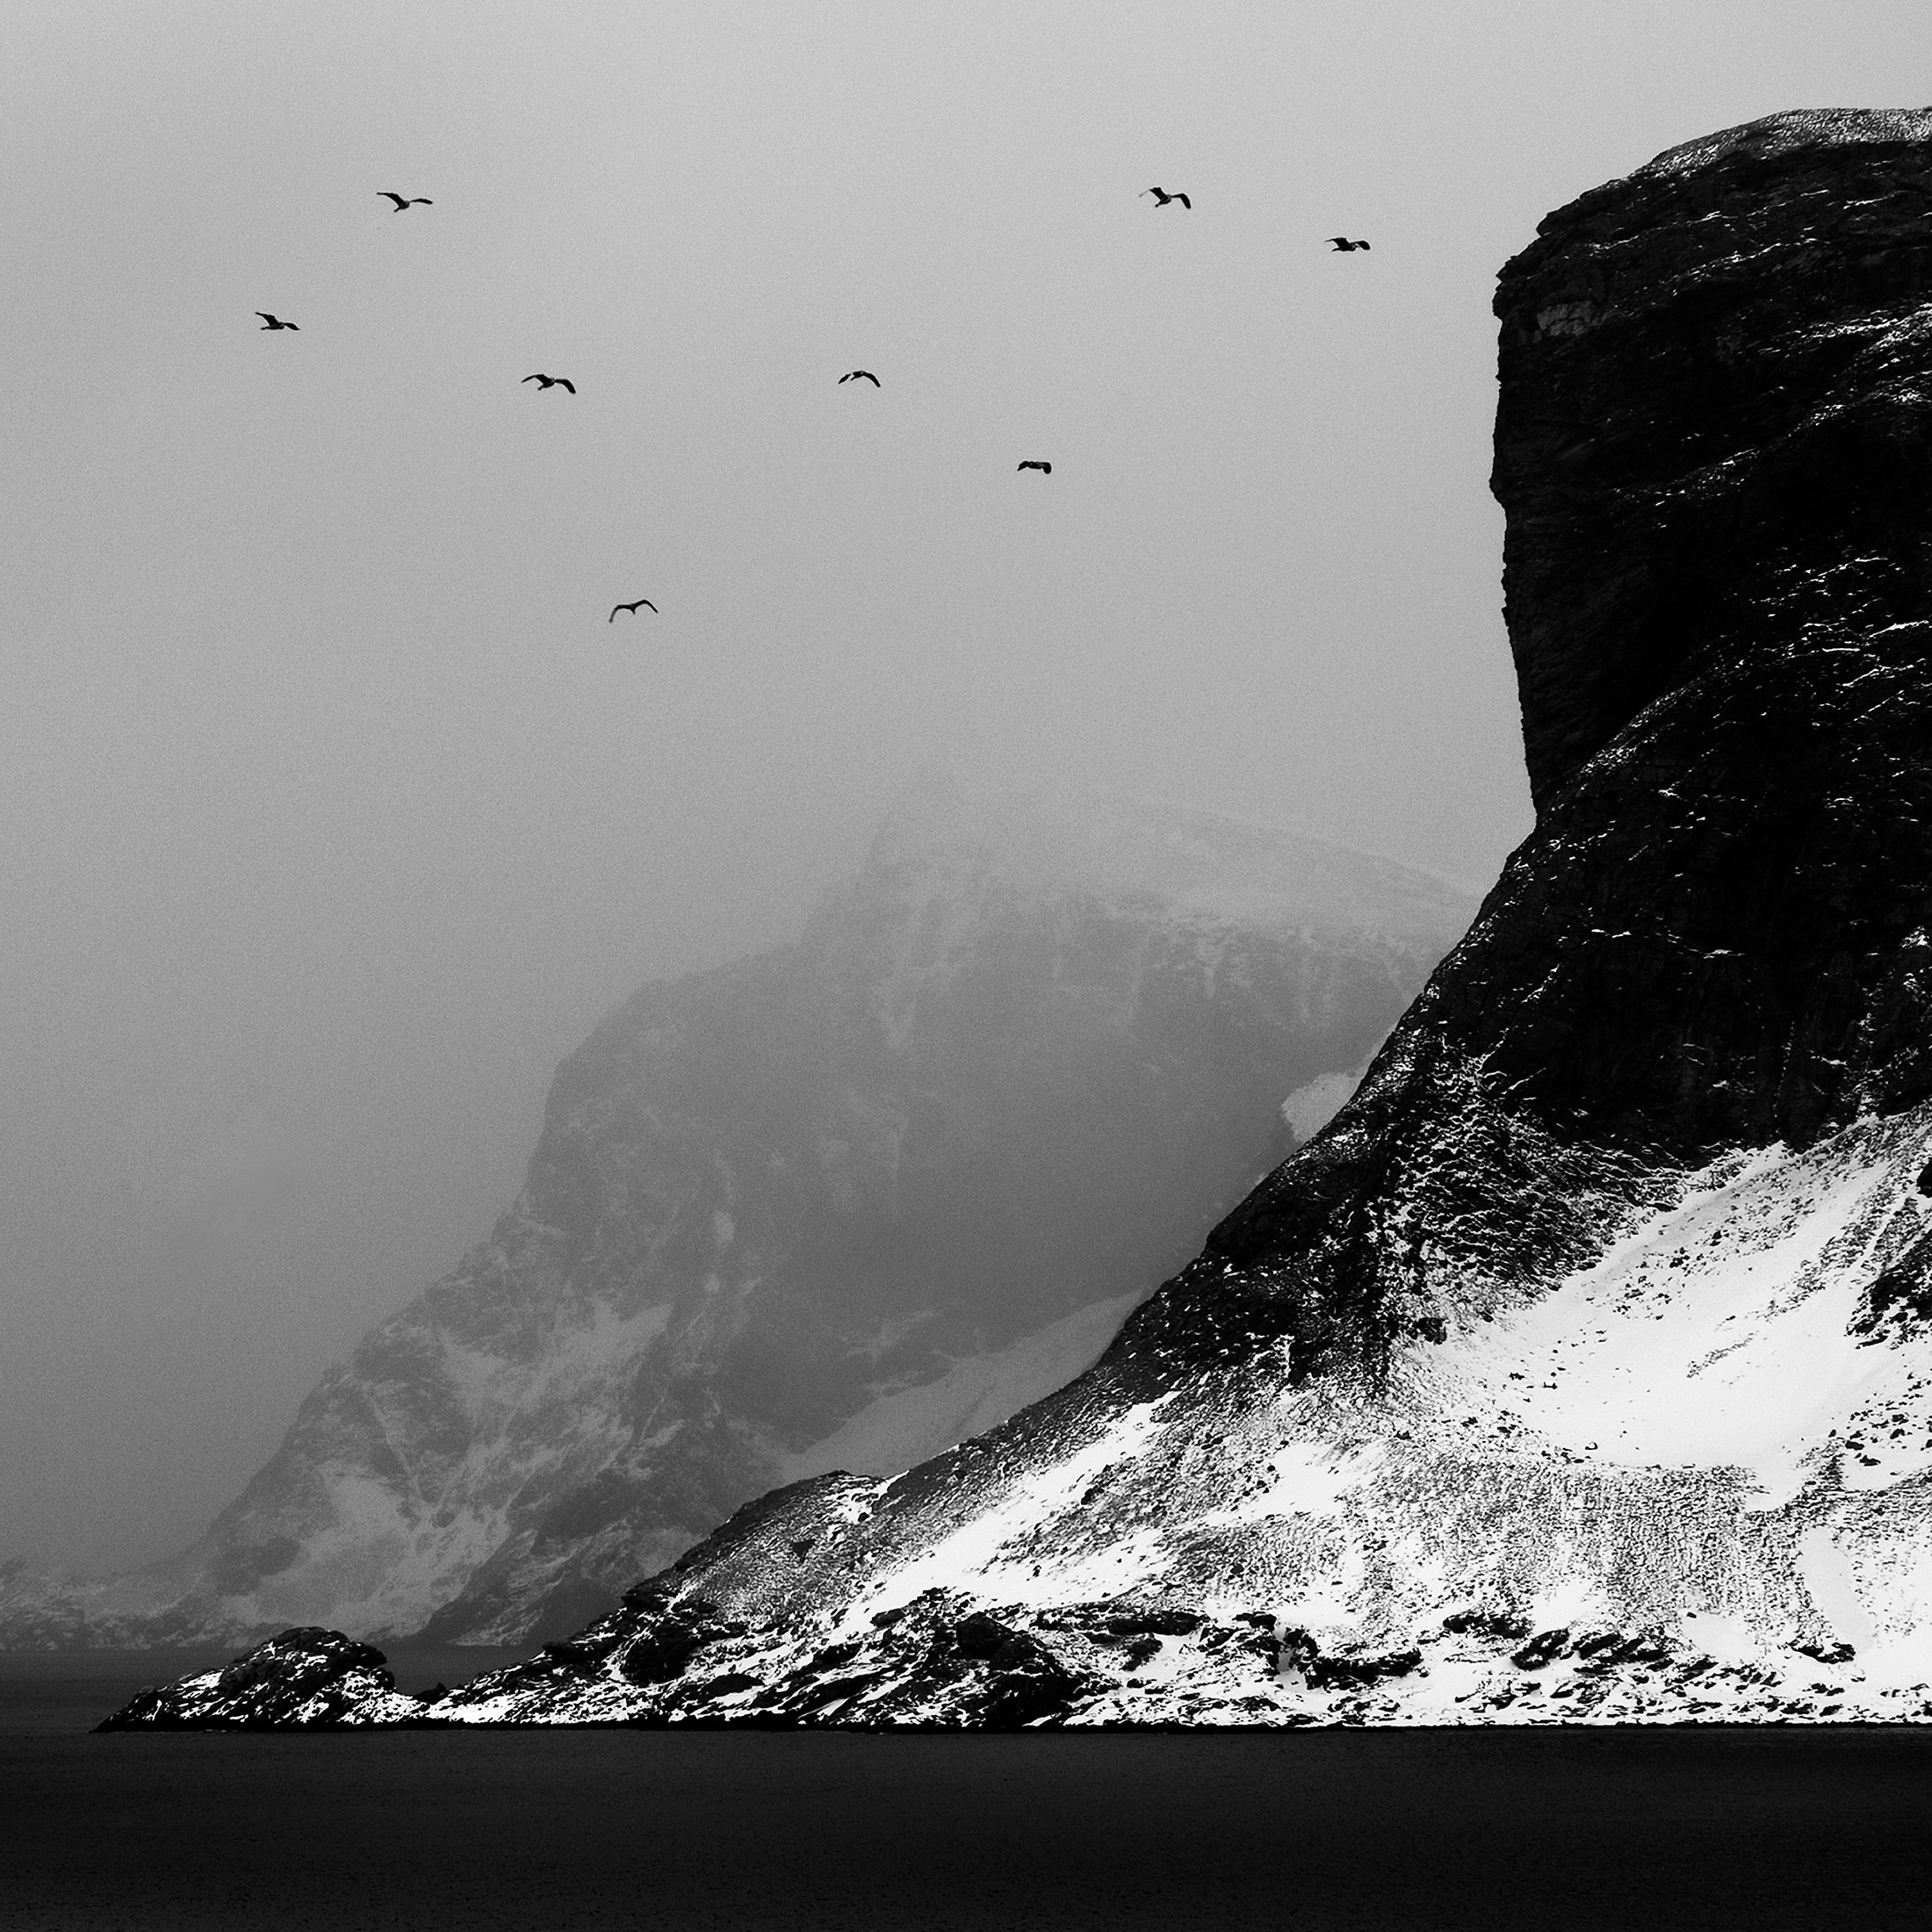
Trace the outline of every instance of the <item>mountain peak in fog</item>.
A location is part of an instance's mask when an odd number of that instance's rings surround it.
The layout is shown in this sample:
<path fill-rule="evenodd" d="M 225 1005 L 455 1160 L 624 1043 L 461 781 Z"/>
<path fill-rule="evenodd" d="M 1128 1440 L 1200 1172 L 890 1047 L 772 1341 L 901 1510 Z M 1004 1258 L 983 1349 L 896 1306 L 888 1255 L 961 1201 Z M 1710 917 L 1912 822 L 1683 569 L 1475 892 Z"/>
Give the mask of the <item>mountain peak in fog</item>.
<path fill-rule="evenodd" d="M 794 945 L 637 990 L 558 1069 L 523 1190 L 493 1232 L 452 1272 L 378 1328 L 309 1396 L 278 1453 L 193 1550 L 135 1575 L 63 1595 L 12 1578 L 0 1597 L 9 1641 L 143 1641 L 326 1620 L 371 1636 L 425 1626 L 451 1640 L 512 1640 L 568 1627 L 771 1483 L 835 1467 L 896 1468 L 1000 1420 L 1087 1366 L 1134 1306 L 1195 1251 L 1209 1228 L 1294 1143 L 1284 1099 L 1350 1078 L 1470 916 L 1470 901 L 1428 876 L 1328 844 L 1169 807 L 1072 796 L 977 798 L 926 783 L 890 814 L 859 872 L 825 895 Z"/>
<path fill-rule="evenodd" d="M 1179 804 L 1070 789 L 1000 793 L 972 791 L 937 775 L 911 784 L 895 803 L 871 847 L 871 868 L 984 866 L 1027 890 L 1080 891 L 1108 905 L 1155 900 L 1177 915 L 1202 920 L 1409 937 L 1435 936 L 1466 925 L 1478 887 L 1307 833 L 1265 826 Z"/>

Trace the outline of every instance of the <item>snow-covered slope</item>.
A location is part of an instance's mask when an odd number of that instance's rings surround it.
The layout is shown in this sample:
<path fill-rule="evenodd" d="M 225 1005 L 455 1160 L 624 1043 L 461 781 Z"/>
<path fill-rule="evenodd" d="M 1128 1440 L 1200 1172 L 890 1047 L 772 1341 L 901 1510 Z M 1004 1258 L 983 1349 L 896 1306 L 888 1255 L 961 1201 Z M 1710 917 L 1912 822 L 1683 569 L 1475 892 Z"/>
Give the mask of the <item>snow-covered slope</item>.
<path fill-rule="evenodd" d="M 559 1071 L 523 1196 L 454 1272 L 377 1330 L 306 1401 L 282 1448 L 196 1549 L 155 1570 L 76 1590 L 0 1578 L 0 1642 L 175 1640 L 331 1621 L 365 1637 L 429 1626 L 443 1640 L 511 1641 L 571 1630 L 774 1481 L 840 1464 L 883 1472 L 924 1458 L 1047 1393 L 1092 1362 L 1129 1308 L 1197 1248 L 1208 1228 L 1292 1143 L 1283 1097 L 1362 1061 L 1469 918 L 1474 897 L 1441 880 L 1329 844 L 1173 808 L 1072 797 L 981 800 L 929 785 L 889 818 L 862 872 L 827 898 L 795 947 L 638 992 Z"/>
<path fill-rule="evenodd" d="M 761 1504 L 572 1646 L 465 1689 L 436 1709 L 442 1721 L 789 1719 L 811 1722 L 983 1723 L 1003 1673 L 1038 1676 L 1026 1721 L 1220 1723 L 1869 1719 L 1932 1717 L 1932 1355 L 1882 1284 L 1932 1229 L 1921 1176 L 1932 1154 L 1932 1107 L 1852 1126 L 1807 1148 L 1734 1155 L 1683 1176 L 1595 1261 L 1526 1294 L 1517 1287 L 1438 1344 L 1418 1341 L 1380 1374 L 1288 1378 L 1284 1344 L 1140 1402 L 1123 1402 L 1105 1374 L 896 1481 L 829 1479 Z M 641 1676 L 631 1660 L 686 1626 L 702 1639 L 676 1674 Z"/>
<path fill-rule="evenodd" d="M 1288 1380 L 1283 1344 L 1135 1403 L 1087 1385 L 897 1480 L 829 1477 L 768 1498 L 578 1639 L 426 1707 L 398 1701 L 386 1684 L 349 1699 L 350 1721 L 1211 1724 L 1890 1720 L 1932 1719 L 1932 1352 L 1889 1281 L 1932 1234 L 1932 1105 L 1851 1126 L 1807 1148 L 1732 1155 L 1683 1177 L 1593 1263 L 1404 1353 L 1385 1375 Z M 177 1689 L 180 1715 L 221 1705 L 209 1682 Z"/>
<path fill-rule="evenodd" d="M 1932 1716 L 1932 113 L 1788 115 L 1692 144 L 1559 212 L 1503 273 L 1496 490 L 1508 514 L 1505 586 L 1538 826 L 1344 1107 L 1212 1231 L 1200 1255 L 1131 1316 L 1098 1364 L 1059 1393 L 903 1474 L 827 1474 L 761 1498 L 568 1642 L 442 1700 L 437 1721 L 1020 1724 L 1922 1719 Z"/>

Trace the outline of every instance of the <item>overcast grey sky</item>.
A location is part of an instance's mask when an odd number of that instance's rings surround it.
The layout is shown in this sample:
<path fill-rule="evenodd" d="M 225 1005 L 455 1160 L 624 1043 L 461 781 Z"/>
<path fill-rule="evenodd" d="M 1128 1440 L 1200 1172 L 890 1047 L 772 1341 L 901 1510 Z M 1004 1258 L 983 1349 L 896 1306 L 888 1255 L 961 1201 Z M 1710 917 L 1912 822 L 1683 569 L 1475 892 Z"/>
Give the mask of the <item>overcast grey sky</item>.
<path fill-rule="evenodd" d="M 1918 4 L 668 4 L 11 0 L 0 22 L 0 256 L 8 357 L 0 749 L 0 1553 L 96 1567 L 153 1558 L 190 1539 L 265 1455 L 318 1372 L 480 1236 L 518 1185 L 552 1065 L 636 982 L 787 937 L 909 775 L 941 764 L 978 783 L 1091 783 L 1315 830 L 1481 880 L 1528 827 L 1512 684 L 1498 611 L 1500 516 L 1488 496 L 1495 271 L 1550 208 L 1681 140 L 1784 107 L 1932 100 L 1932 15 Z M 1193 195 L 1192 213 L 1137 197 L 1151 182 Z M 572 377 L 578 396 L 519 384 L 534 369 Z M 1344 258 L 1320 241 L 1344 230 L 1374 244 Z M 638 595 L 662 614 L 604 620 Z M 391 213 L 387 188 L 436 205 Z"/>

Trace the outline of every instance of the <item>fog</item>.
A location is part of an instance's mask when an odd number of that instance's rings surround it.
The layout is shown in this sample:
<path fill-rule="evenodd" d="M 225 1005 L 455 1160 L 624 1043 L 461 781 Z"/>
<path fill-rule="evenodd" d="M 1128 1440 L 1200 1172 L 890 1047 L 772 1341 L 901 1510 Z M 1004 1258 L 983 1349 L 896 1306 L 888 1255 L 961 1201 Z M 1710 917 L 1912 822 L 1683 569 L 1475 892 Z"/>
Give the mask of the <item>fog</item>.
<path fill-rule="evenodd" d="M 8 265 L 0 881 L 0 1554 L 95 1569 L 156 1558 L 193 1537 L 269 1452 L 318 1373 L 484 1234 L 518 1184 L 553 1064 L 633 984 L 785 939 L 914 774 L 1122 789 L 1322 833 L 1482 882 L 1529 825 L 1498 587 L 1501 517 L 1488 495 L 1495 271 L 1552 206 L 1684 138 L 1789 105 L 1914 103 L 1932 96 L 1932 26 L 1919 5 L 989 4 L 303 4 L 12 0 L 0 29 L 0 255 Z M 382 189 L 435 201 L 394 214 Z"/>

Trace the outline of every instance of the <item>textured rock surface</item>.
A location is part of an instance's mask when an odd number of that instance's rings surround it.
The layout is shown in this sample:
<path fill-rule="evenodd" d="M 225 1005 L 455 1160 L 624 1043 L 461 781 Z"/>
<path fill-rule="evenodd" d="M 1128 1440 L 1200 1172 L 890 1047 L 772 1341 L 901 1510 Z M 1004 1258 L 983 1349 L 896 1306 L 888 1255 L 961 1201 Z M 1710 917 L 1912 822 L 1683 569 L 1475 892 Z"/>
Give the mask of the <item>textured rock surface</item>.
<path fill-rule="evenodd" d="M 1205 1360 L 1266 1333 L 1294 1337 L 1297 1372 L 1375 1352 L 1509 1284 L 1575 1265 L 1670 1173 L 1731 1147 L 1807 1143 L 1871 1108 L 1895 1112 L 1932 1092 L 1928 652 L 1932 429 L 1932 115 L 1795 115 L 1691 144 L 1556 213 L 1503 274 L 1495 490 L 1508 513 L 1504 583 L 1538 827 L 1508 867 L 1469 940 L 1409 1016 L 1340 1134 L 1267 1183 L 1216 1231 L 1193 1280 L 1142 1316 L 1135 1343 Z M 1217 1277 L 1231 1263 L 1251 1287 L 1230 1295 Z"/>
<path fill-rule="evenodd" d="M 372 1637 L 419 1628 L 444 1641 L 510 1641 L 570 1631 L 772 1483 L 837 1465 L 889 1472 L 1001 1418 L 1091 1364 L 1135 1301 L 1197 1248 L 1208 1227 L 1287 1146 L 1282 1099 L 1360 1065 L 1467 920 L 1471 903 L 1439 881 L 1344 849 L 1175 810 L 1040 799 L 979 805 L 938 791 L 910 801 L 885 828 L 861 876 L 824 904 L 796 947 L 638 992 L 558 1072 L 524 1191 L 487 1244 L 362 1344 L 306 1401 L 280 1451 L 197 1549 L 159 1568 L 80 1594 L 0 1583 L 0 1639 L 15 1642 L 180 1640 L 326 1620 Z"/>
<path fill-rule="evenodd" d="M 753 1504 L 582 1636 L 574 1675 L 539 1665 L 477 1682 L 438 1706 L 447 1721 L 1238 1723 L 1921 1719 L 1932 1715 L 1932 1104 L 1927 1080 L 1932 612 L 1932 115 L 1791 115 L 1694 143 L 1559 212 L 1503 275 L 1496 487 L 1509 514 L 1506 591 L 1539 822 L 1478 916 L 1331 1125 L 1259 1186 L 1089 1373 L 1056 1396 L 892 1481 L 829 1475 Z M 675 1673 L 627 1676 L 624 1660 L 673 1628 L 700 1638 Z M 1051 1685 L 1032 1718 L 1009 1718 L 999 1657 Z"/>
<path fill-rule="evenodd" d="M 382 1652 L 328 1630 L 308 1626 L 285 1631 L 222 1669 L 137 1693 L 126 1706 L 96 1727 L 102 1731 L 143 1728 L 305 1729 L 355 1727 L 409 1721 L 428 1707 L 422 1700 L 397 1692 Z"/>

